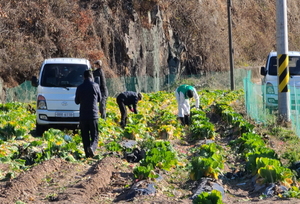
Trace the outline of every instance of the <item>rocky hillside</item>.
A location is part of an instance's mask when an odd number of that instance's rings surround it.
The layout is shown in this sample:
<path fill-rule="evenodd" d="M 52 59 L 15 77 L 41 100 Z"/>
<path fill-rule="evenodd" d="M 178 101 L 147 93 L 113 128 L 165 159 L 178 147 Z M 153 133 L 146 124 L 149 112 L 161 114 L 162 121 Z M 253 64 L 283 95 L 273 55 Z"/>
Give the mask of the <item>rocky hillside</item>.
<path fill-rule="evenodd" d="M 220 71 L 229 69 L 227 9 L 227 0 L 126 0 L 31 0 L 0 0 L 0 66 L 1 79 L 4 89 L 21 83 L 37 74 L 41 63 L 45 58 L 56 57 L 83 57 L 93 61 L 97 59 L 103 60 L 107 77 L 130 76 L 136 77 L 141 81 L 143 76 L 150 76 L 155 79 L 162 78 L 168 75 L 177 76 L 181 74 L 197 74 L 207 71 Z M 232 0 L 232 29 L 235 67 L 261 66 L 268 51 L 276 49 L 276 0 L 252 0 L 244 1 Z M 299 15 L 300 1 L 288 0 L 289 44 L 289 50 L 299 50 L 300 32 L 300 20 Z M 136 89 L 147 91 L 147 87 L 136 87 Z M 137 82 L 137 86 L 144 86 Z"/>

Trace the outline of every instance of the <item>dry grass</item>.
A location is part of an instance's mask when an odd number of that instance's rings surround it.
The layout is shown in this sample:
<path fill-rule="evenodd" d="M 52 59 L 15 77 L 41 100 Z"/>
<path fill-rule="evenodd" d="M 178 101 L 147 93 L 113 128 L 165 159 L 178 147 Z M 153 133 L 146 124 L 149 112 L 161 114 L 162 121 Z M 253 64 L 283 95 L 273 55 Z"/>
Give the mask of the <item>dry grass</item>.
<path fill-rule="evenodd" d="M 114 1 L 100 2 L 96 0 L 89 1 L 59 0 L 39 1 L 35 0 L 17 1 L 0 0 L 0 73 L 6 85 L 21 83 L 37 74 L 40 64 L 44 58 L 53 57 L 83 57 L 91 59 L 102 59 L 113 73 L 119 74 L 124 73 L 124 68 L 131 64 L 130 59 L 127 55 L 123 36 L 128 35 L 128 24 L 133 21 L 142 27 L 150 29 L 156 25 L 155 14 L 158 8 L 161 12 L 164 32 L 166 36 L 166 40 L 170 40 L 170 28 L 180 40 L 185 47 L 182 51 L 182 68 L 186 74 L 198 74 L 202 71 L 221 71 L 229 69 L 228 48 L 227 2 L 219 0 L 184 0 L 180 1 L 170 0 L 163 1 L 153 0 L 137 0 L 130 2 L 118 0 Z M 276 49 L 276 13 L 275 2 L 271 0 L 258 1 L 254 0 L 247 1 L 234 1 L 232 9 L 232 28 L 235 66 L 251 66 L 263 64 L 267 53 L 271 50 Z M 299 50 L 300 35 L 300 21 L 299 14 L 300 2 L 288 0 L 289 50 Z M 132 73 L 129 69 L 128 73 Z"/>

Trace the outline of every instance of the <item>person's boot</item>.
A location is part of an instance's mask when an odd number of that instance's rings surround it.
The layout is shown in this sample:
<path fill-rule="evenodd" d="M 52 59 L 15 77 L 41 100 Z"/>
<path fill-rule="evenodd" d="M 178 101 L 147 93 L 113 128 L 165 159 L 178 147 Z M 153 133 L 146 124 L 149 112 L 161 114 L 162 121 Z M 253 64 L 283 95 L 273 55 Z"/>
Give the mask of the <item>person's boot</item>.
<path fill-rule="evenodd" d="M 184 126 L 185 124 L 184 117 L 179 117 L 180 120 L 182 125 Z"/>
<path fill-rule="evenodd" d="M 184 115 L 184 120 L 185 124 L 189 126 L 190 124 L 190 116 L 188 115 Z"/>
<path fill-rule="evenodd" d="M 127 124 L 123 121 L 121 121 L 120 124 L 121 128 L 123 128 L 124 129 L 126 125 Z"/>
<path fill-rule="evenodd" d="M 124 129 L 127 123 L 127 117 L 123 120 L 121 120 L 120 124 L 123 129 Z"/>
<path fill-rule="evenodd" d="M 94 157 L 95 154 L 93 148 L 92 147 L 88 147 L 87 150 L 87 151 L 89 155 L 89 157 Z"/>

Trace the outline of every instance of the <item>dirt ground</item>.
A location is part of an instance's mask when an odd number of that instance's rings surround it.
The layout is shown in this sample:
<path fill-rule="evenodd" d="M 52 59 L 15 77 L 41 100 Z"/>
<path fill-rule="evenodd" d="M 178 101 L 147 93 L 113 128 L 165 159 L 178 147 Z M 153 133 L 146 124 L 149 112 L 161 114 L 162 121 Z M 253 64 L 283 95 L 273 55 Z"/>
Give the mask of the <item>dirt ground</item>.
<path fill-rule="evenodd" d="M 180 179 L 171 181 L 172 172 L 162 172 L 162 179 L 155 182 L 156 193 L 151 195 L 140 195 L 136 194 L 133 198 L 128 195 L 133 193 L 132 187 L 138 183 L 133 176 L 134 163 L 129 163 L 123 159 L 114 155 L 110 155 L 101 160 L 89 159 L 84 162 L 76 163 L 71 163 L 61 159 L 54 159 L 46 161 L 21 174 L 14 179 L 7 181 L 2 181 L 0 188 L 0 204 L 22 203 L 41 204 L 51 203 L 64 204 L 80 204 L 88 203 L 92 204 L 117 203 L 162 204 L 181 203 L 186 204 L 193 202 L 190 198 L 193 194 L 191 184 L 184 183 L 180 183 Z M 255 191 L 250 177 L 246 175 L 242 175 L 238 178 L 233 179 L 223 177 L 218 182 L 223 186 L 225 193 L 223 200 L 224 204 L 239 203 L 258 203 L 262 204 L 273 203 L 293 204 L 300 203 L 298 199 L 283 200 L 275 197 L 261 200 L 259 197 L 261 193 Z M 239 161 L 235 160 L 235 155 L 228 157 L 225 166 L 225 171 L 233 173 L 229 167 L 240 165 Z M 280 149 L 284 144 L 280 141 L 270 139 L 269 143 L 276 149 Z M 188 146 L 179 142 L 174 144 L 175 149 L 183 151 L 188 150 Z M 2 164 L 1 168 L 6 168 Z"/>

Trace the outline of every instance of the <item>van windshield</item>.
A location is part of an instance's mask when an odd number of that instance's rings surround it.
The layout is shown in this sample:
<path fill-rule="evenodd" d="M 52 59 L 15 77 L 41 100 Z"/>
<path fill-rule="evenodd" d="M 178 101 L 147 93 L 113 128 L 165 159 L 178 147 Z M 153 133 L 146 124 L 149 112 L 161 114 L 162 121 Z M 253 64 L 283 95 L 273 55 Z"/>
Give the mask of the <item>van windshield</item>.
<path fill-rule="evenodd" d="M 300 75 L 300 57 L 298 56 L 289 56 L 289 71 L 290 76 L 296 75 Z M 269 68 L 268 73 L 269 71 L 269 75 L 277 75 L 277 57 L 271 57 L 270 59 Z"/>
<path fill-rule="evenodd" d="M 41 78 L 41 86 L 48 87 L 76 87 L 82 83 L 84 79 L 83 76 L 84 71 L 88 69 L 88 66 L 83 64 L 46 64 L 43 69 L 42 75 Z"/>

